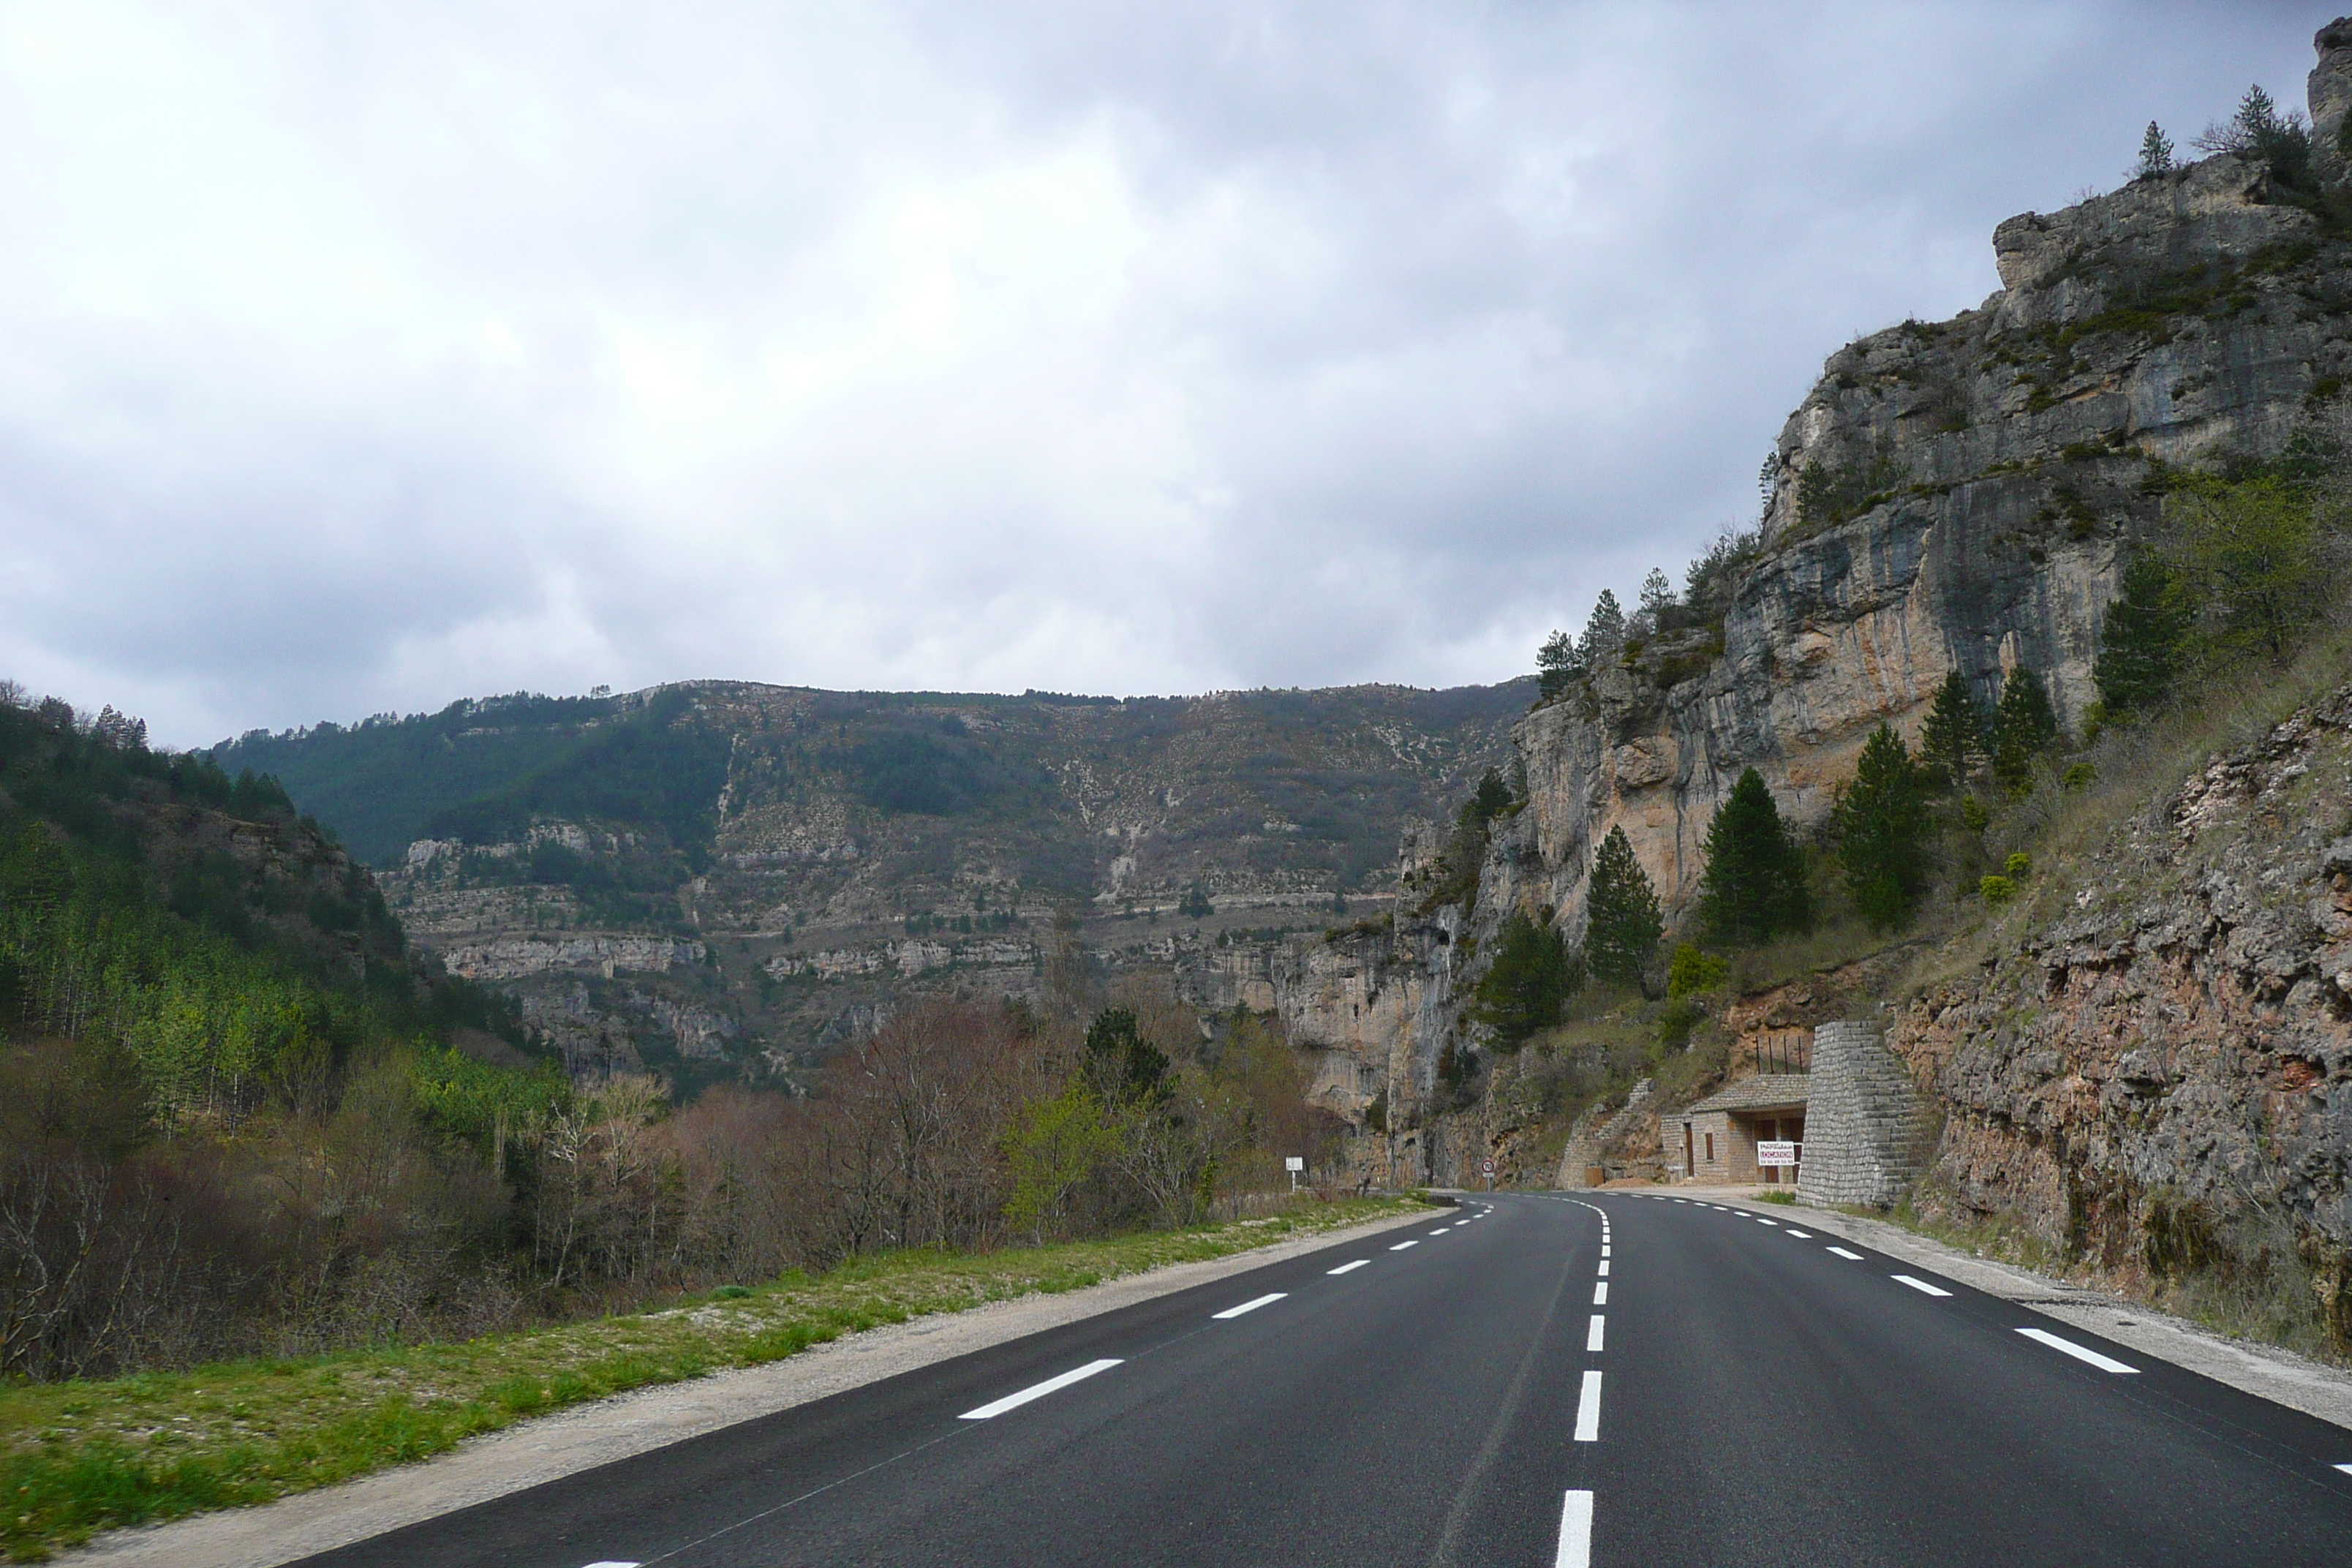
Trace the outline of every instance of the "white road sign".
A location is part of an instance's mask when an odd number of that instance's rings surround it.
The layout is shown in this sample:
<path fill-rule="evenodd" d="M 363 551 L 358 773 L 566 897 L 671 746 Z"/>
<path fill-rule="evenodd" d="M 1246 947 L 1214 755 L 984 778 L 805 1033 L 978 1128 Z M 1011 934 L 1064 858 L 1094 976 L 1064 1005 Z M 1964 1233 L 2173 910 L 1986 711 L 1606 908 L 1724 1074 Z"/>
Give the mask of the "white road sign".
<path fill-rule="evenodd" d="M 1495 1173 L 1496 1168 L 1495 1163 L 1491 1158 L 1482 1162 L 1482 1173 L 1487 1176 L 1491 1176 Z"/>
<path fill-rule="evenodd" d="M 1760 1167 L 1795 1167 L 1799 1163 L 1799 1143 L 1788 1141 L 1759 1141 L 1757 1145 L 1757 1161 Z"/>
<path fill-rule="evenodd" d="M 1285 1163 L 1286 1171 L 1293 1172 L 1302 1172 L 1305 1168 L 1305 1162 L 1302 1156 L 1286 1156 Z"/>

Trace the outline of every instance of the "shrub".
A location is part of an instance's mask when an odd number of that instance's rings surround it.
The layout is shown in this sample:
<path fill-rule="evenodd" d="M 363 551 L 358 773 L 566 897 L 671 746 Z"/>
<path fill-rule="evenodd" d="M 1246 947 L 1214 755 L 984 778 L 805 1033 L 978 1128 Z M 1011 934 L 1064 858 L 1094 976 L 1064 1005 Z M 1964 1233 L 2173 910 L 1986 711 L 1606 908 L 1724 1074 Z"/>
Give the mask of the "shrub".
<path fill-rule="evenodd" d="M 1677 944 L 1670 961 L 1667 983 L 1667 996 L 1676 999 L 1716 989 L 1727 983 L 1729 976 L 1728 963 L 1723 957 L 1707 953 L 1690 942 Z"/>
<path fill-rule="evenodd" d="M 2088 789 L 2096 782 L 2097 771 L 2095 765 L 2086 762 L 2074 763 L 2067 768 L 2062 776 L 2062 787 L 2070 793 L 2081 793 Z"/>
<path fill-rule="evenodd" d="M 2016 889 L 2014 882 L 2008 877 L 1995 874 L 1983 877 L 1979 887 L 1979 895 L 1986 903 L 1997 907 L 2006 905 L 2013 899 Z"/>
<path fill-rule="evenodd" d="M 2004 874 L 2014 882 L 2021 882 L 2030 876 L 2032 867 L 2032 857 L 2028 854 L 2020 850 L 2007 857 L 2004 866 Z"/>

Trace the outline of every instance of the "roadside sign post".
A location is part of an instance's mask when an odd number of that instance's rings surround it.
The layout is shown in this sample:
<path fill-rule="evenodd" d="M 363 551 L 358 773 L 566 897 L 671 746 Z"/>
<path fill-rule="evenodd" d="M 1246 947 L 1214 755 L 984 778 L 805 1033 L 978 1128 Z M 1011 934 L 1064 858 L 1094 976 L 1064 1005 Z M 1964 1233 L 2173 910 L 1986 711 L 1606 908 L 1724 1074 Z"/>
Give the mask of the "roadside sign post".
<path fill-rule="evenodd" d="M 1285 1162 L 1286 1169 L 1290 1173 L 1291 1189 L 1294 1193 L 1297 1190 L 1300 1174 L 1305 1167 L 1305 1162 L 1302 1156 L 1286 1156 Z"/>
<path fill-rule="evenodd" d="M 1759 1140 L 1756 1145 L 1758 1164 L 1760 1169 L 1776 1173 L 1780 1170 L 1794 1170 L 1800 1163 L 1801 1144 L 1793 1141 L 1772 1141 Z M 1777 1173 L 1773 1184 L 1778 1184 Z"/>
<path fill-rule="evenodd" d="M 1491 1191 L 1496 1172 L 1496 1163 L 1491 1157 L 1482 1161 L 1481 1171 L 1487 1190 Z"/>

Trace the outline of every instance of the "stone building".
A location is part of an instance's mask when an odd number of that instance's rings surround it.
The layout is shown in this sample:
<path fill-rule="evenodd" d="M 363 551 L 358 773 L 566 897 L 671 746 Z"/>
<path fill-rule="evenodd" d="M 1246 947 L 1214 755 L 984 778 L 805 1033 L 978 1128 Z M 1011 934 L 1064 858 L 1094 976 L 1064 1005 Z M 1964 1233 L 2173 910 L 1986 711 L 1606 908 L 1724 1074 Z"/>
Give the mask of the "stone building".
<path fill-rule="evenodd" d="M 1741 1079 L 1724 1090 L 1660 1120 L 1661 1152 L 1668 1183 L 1793 1185 L 1798 1172 L 1757 1164 L 1757 1143 L 1773 1141 L 1802 1142 L 1810 1079 L 1805 1073 L 1765 1073 Z"/>

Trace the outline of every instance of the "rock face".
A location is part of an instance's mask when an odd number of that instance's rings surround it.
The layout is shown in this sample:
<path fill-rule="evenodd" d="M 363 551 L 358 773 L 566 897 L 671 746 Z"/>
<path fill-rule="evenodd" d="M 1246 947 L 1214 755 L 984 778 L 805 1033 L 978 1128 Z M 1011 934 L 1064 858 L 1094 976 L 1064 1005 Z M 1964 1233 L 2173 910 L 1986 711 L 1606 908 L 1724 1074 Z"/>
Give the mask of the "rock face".
<path fill-rule="evenodd" d="M 1938 1092 L 1950 1116 L 1928 1183 L 1933 1201 L 1969 1214 L 2000 1214 L 2127 1279 L 2242 1248 L 2245 1231 L 2283 1226 L 2317 1282 L 2341 1342 L 2352 1337 L 2352 838 L 2339 836 L 2352 815 L 2352 688 L 2347 688 L 2200 770 L 2186 784 L 2116 830 L 2050 914 L 2020 916 L 2019 937 L 1979 983 L 1948 988 L 1911 1005 L 1889 1041 Z"/>
<path fill-rule="evenodd" d="M 1869 734 L 1884 721 L 1913 742 L 1947 673 L 1957 669 L 1989 700 L 2018 665 L 2039 672 L 2070 728 L 2094 699 L 2097 633 L 2126 547 L 2157 519 L 2167 470 L 2237 455 L 2276 456 L 2308 418 L 2335 412 L 2352 376 L 2352 247 L 2309 194 L 2282 189 L 2253 159 L 2221 154 L 2053 214 L 2026 214 L 1999 225 L 1993 242 L 2002 289 L 1949 322 L 1906 322 L 1845 345 L 1783 427 L 1765 472 L 1769 497 L 1755 540 L 1720 601 L 1632 631 L 1622 650 L 1512 731 L 1527 805 L 1494 828 L 1470 902 L 1415 917 L 1402 900 L 1391 952 L 1356 959 L 1367 980 L 1410 987 L 1356 1040 L 1309 985 L 1284 1008 L 1305 1035 L 1346 1046 L 1361 1084 L 1379 1084 L 1392 1146 L 1405 1130 L 1442 1121 L 1432 1089 L 1442 1052 L 1477 1042 L 1460 1007 L 1481 967 L 1475 952 L 1508 911 L 1553 912 L 1571 936 L 1581 935 L 1585 876 L 1601 839 L 1621 826 L 1672 914 L 1695 897 L 1707 826 L 1744 768 L 1754 767 L 1800 829 L 1821 825 Z M 2310 90 L 2322 173 L 2341 185 L 2352 170 L 2341 141 L 2352 99 L 2352 22 L 2322 28 Z M 1456 1179 L 1423 1142 L 1425 1180 Z M 1408 868 L 1434 851 L 1408 843 Z"/>

